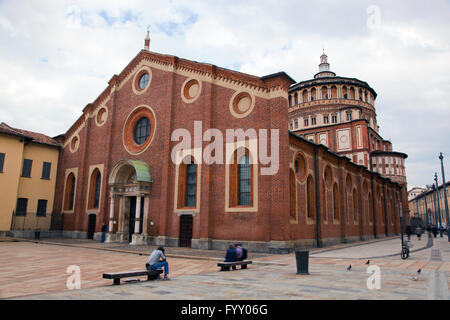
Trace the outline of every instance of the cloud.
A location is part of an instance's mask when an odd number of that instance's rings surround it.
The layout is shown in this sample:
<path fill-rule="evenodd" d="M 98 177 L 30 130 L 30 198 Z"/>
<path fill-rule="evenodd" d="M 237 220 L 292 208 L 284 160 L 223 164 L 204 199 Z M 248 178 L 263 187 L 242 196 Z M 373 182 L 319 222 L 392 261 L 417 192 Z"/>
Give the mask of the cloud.
<path fill-rule="evenodd" d="M 330 1 L 266 0 L 230 1 L 178 0 L 160 1 L 154 0 L 50 1 L 23 1 L 3 0 L 0 5 L 0 118 L 14 126 L 53 135 L 65 132 L 81 114 L 83 107 L 94 100 L 103 91 L 112 75 L 120 72 L 143 46 L 147 25 L 151 26 L 151 50 L 224 67 L 260 76 L 284 70 L 297 81 L 310 80 L 318 70 L 319 57 L 325 47 L 332 69 L 339 75 L 358 78 L 369 83 L 378 93 L 376 107 L 381 136 L 393 142 L 394 149 L 408 154 L 407 165 L 408 180 L 411 185 L 431 184 L 430 177 L 440 168 L 436 157 L 441 151 L 450 157 L 450 147 L 448 143 L 450 108 L 447 97 L 450 87 L 450 25 L 448 18 L 450 3 L 444 0 L 437 0 L 431 5 L 422 1 Z M 374 18 L 373 4 L 378 11 L 380 20 Z M 367 27 L 374 20 L 377 28 Z"/>

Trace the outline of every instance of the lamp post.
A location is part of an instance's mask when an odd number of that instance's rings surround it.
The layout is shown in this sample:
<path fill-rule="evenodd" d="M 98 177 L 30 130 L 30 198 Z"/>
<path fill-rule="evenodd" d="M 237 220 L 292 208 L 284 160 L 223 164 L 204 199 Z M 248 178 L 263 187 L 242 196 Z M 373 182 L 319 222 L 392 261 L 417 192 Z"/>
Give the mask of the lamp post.
<path fill-rule="evenodd" d="M 441 151 L 439 158 L 441 162 L 441 167 L 443 183 L 444 195 L 445 210 L 446 216 L 446 224 L 447 230 L 448 240 L 450 243 L 450 237 L 449 222 L 449 218 L 448 205 L 446 189 L 446 184 L 444 168 L 443 163 L 443 158 L 444 158 L 442 153 Z"/>
<path fill-rule="evenodd" d="M 437 206 L 439 222 L 439 229 L 441 238 L 443 237 L 442 226 L 440 205 L 440 201 L 439 196 L 440 196 L 438 183 L 438 179 L 437 172 L 435 174 L 436 189 L 437 195 L 436 193 L 437 202 Z"/>

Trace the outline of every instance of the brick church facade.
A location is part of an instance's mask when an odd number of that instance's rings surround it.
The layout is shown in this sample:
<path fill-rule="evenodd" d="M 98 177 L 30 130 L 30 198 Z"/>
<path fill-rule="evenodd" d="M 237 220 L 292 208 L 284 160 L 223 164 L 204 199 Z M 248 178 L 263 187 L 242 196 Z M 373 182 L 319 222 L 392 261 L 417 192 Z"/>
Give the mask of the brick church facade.
<path fill-rule="evenodd" d="M 107 87 L 96 100 L 85 107 L 82 114 L 66 133 L 55 138 L 62 146 L 59 158 L 53 214 L 55 221 L 61 221 L 64 234 L 69 237 L 98 238 L 103 226 L 108 226 L 107 241 L 140 244 L 158 244 L 208 249 L 224 249 L 231 242 L 240 242 L 253 251 L 289 252 L 296 248 L 322 246 L 335 243 L 361 240 L 400 233 L 399 214 L 407 205 L 402 193 L 402 185 L 319 144 L 310 141 L 289 130 L 289 90 L 296 82 L 284 72 L 258 77 L 150 51 L 147 37 L 146 46 L 121 73 L 112 77 Z M 191 137 L 191 143 L 179 150 L 179 144 L 186 142 L 181 133 Z M 235 138 L 242 133 L 246 140 Z"/>

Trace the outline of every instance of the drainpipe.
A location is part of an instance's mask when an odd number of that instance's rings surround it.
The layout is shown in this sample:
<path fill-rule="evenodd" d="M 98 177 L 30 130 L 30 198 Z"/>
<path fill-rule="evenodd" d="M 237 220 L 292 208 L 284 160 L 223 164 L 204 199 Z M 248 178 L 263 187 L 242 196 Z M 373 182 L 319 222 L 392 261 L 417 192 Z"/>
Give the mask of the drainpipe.
<path fill-rule="evenodd" d="M 319 185 L 320 181 L 319 176 L 319 169 L 318 150 L 319 146 L 315 146 L 314 151 L 314 161 L 315 191 L 316 223 L 316 240 L 317 246 L 318 248 L 322 248 L 321 232 L 320 227 L 321 220 L 320 219 L 320 190 Z"/>
<path fill-rule="evenodd" d="M 386 191 L 385 187 L 386 181 L 384 181 L 383 184 L 383 201 L 384 211 L 385 229 L 385 235 L 388 236 L 388 223 L 387 214 L 386 195 Z"/>

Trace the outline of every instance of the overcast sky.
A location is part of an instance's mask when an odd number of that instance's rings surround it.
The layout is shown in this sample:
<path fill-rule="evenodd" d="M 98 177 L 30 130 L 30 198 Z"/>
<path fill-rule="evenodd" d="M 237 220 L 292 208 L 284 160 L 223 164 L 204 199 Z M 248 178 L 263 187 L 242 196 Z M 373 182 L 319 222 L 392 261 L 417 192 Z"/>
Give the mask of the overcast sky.
<path fill-rule="evenodd" d="M 450 1 L 441 0 L 431 1 L 349 1 L 249 0 L 243 1 L 221 0 L 109 1 L 0 0 L 0 120 L 14 127 L 40 132 L 53 136 L 66 132 L 81 114 L 83 108 L 94 100 L 106 87 L 109 79 L 120 72 L 143 47 L 147 26 L 151 25 L 151 50 L 157 52 L 215 65 L 259 76 L 285 71 L 298 82 L 311 79 L 318 70 L 319 57 L 325 47 L 332 70 L 341 76 L 354 77 L 367 82 L 378 94 L 376 105 L 380 133 L 384 139 L 390 139 L 396 151 L 407 153 L 407 176 L 409 188 L 432 183 L 435 170 L 440 174 L 439 152 L 444 152 L 448 181 L 450 178 L 450 106 L 447 94 L 450 90 Z"/>

